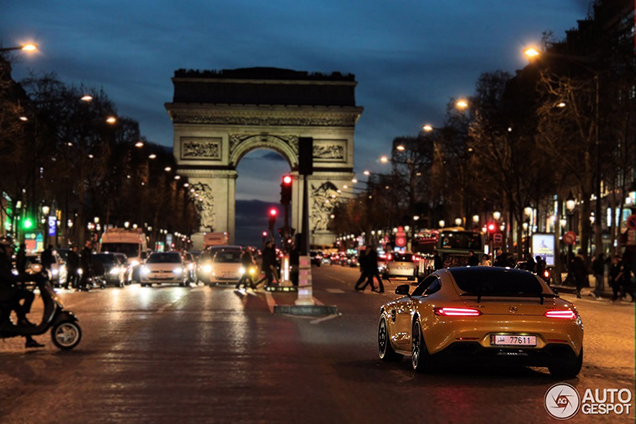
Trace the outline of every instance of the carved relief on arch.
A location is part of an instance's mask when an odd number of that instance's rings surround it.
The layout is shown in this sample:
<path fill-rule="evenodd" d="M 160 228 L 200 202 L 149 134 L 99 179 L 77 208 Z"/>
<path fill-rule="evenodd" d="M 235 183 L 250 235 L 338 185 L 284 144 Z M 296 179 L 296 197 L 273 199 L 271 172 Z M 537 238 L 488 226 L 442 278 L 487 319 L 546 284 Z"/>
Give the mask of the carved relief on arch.
<path fill-rule="evenodd" d="M 260 148 L 273 150 L 280 154 L 288 163 L 290 167 L 294 167 L 298 165 L 298 141 L 299 137 L 296 135 L 271 135 L 267 133 L 260 133 L 258 134 L 229 134 L 229 159 L 230 165 L 237 166 L 241 158 L 251 151 Z"/>
<path fill-rule="evenodd" d="M 329 231 L 328 227 L 331 215 L 334 211 L 338 203 L 337 196 L 337 192 L 338 188 L 328 180 L 317 187 L 313 184 L 311 184 L 311 198 L 313 201 L 311 208 L 311 217 L 310 221 L 312 225 L 312 232 L 321 231 Z"/>
<path fill-rule="evenodd" d="M 190 196 L 193 200 L 194 206 L 200 218 L 200 231 L 214 231 L 215 221 L 214 199 L 211 187 L 207 184 L 199 182 L 191 184 Z"/>

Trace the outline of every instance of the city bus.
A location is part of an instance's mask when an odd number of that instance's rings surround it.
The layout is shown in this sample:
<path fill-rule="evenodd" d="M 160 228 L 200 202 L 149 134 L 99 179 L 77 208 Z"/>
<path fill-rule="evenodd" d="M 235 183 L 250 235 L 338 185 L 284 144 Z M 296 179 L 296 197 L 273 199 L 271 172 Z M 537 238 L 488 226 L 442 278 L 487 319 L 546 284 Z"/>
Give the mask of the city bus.
<path fill-rule="evenodd" d="M 478 231 L 470 231 L 461 228 L 457 229 L 447 229 L 439 231 L 438 247 L 438 251 L 444 262 L 444 267 L 466 266 L 468 259 L 469 252 L 472 250 L 480 262 L 485 251 L 484 234 Z"/>

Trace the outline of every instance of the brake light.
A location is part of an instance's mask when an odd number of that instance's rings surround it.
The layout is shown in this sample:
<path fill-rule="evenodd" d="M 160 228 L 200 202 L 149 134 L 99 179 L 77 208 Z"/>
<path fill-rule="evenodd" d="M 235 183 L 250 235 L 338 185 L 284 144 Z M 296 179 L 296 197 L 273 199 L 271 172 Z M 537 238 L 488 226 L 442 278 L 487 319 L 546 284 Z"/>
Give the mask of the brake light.
<path fill-rule="evenodd" d="M 394 258 L 393 257 L 390 253 L 387 257 L 387 260 L 390 261 Z"/>
<path fill-rule="evenodd" d="M 570 310 L 553 310 L 545 312 L 545 317 L 549 318 L 558 319 L 564 319 L 573 320 L 576 318 L 576 314 L 574 311 Z"/>
<path fill-rule="evenodd" d="M 544 270 L 544 275 L 547 279 L 550 275 L 550 274 L 547 270 L 545 272 Z"/>
<path fill-rule="evenodd" d="M 416 261 L 416 257 L 414 254 L 412 257 L 412 261 L 415 262 Z"/>
<path fill-rule="evenodd" d="M 434 314 L 442 316 L 465 316 L 463 317 L 472 316 L 478 316 L 482 314 L 482 312 L 476 309 L 468 308 L 443 307 L 442 307 L 440 308 L 434 308 Z"/>

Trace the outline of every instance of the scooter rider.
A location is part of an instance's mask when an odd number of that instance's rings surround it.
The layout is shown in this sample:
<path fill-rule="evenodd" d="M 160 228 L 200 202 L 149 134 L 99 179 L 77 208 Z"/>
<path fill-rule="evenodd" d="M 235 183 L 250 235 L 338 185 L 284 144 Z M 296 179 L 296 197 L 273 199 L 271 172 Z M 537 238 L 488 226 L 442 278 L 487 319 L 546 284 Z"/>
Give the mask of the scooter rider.
<path fill-rule="evenodd" d="M 10 300 L 11 306 L 18 318 L 18 325 L 24 327 L 30 327 L 35 326 L 25 317 L 30 311 L 34 299 L 34 295 L 31 291 L 19 286 L 19 283 L 27 281 L 27 279 L 33 279 L 25 274 L 17 276 L 13 274 L 11 263 L 12 256 L 14 249 L 12 239 L 3 236 L 0 240 L 0 297 Z M 44 346 L 33 339 L 30 335 L 26 335 L 26 348 L 40 347 Z M 20 300 L 24 300 L 21 306 Z"/>

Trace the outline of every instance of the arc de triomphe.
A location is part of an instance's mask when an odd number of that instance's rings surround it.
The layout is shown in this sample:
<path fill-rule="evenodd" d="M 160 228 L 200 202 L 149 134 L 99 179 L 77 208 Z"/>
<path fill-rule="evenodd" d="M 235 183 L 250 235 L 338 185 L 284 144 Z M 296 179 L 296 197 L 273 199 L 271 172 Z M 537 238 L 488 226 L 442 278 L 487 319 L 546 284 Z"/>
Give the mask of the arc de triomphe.
<path fill-rule="evenodd" d="M 174 153 L 180 174 L 188 177 L 200 216 L 201 232 L 228 232 L 230 243 L 234 243 L 235 231 L 235 184 L 238 164 L 243 156 L 255 149 L 268 149 L 280 153 L 291 167 L 293 179 L 291 211 L 291 226 L 300 232 L 302 211 L 302 181 L 298 174 L 298 141 L 300 137 L 312 137 L 314 141 L 313 159 L 315 172 L 308 178 L 310 215 L 311 245 L 332 245 L 335 236 L 328 229 L 329 218 L 341 193 L 350 198 L 353 174 L 355 125 L 364 108 L 355 105 L 355 76 L 337 73 L 321 74 L 273 68 L 246 68 L 233 70 L 211 71 L 177 70 L 173 78 L 174 90 L 173 102 L 165 105 L 173 122 L 174 134 Z"/>

